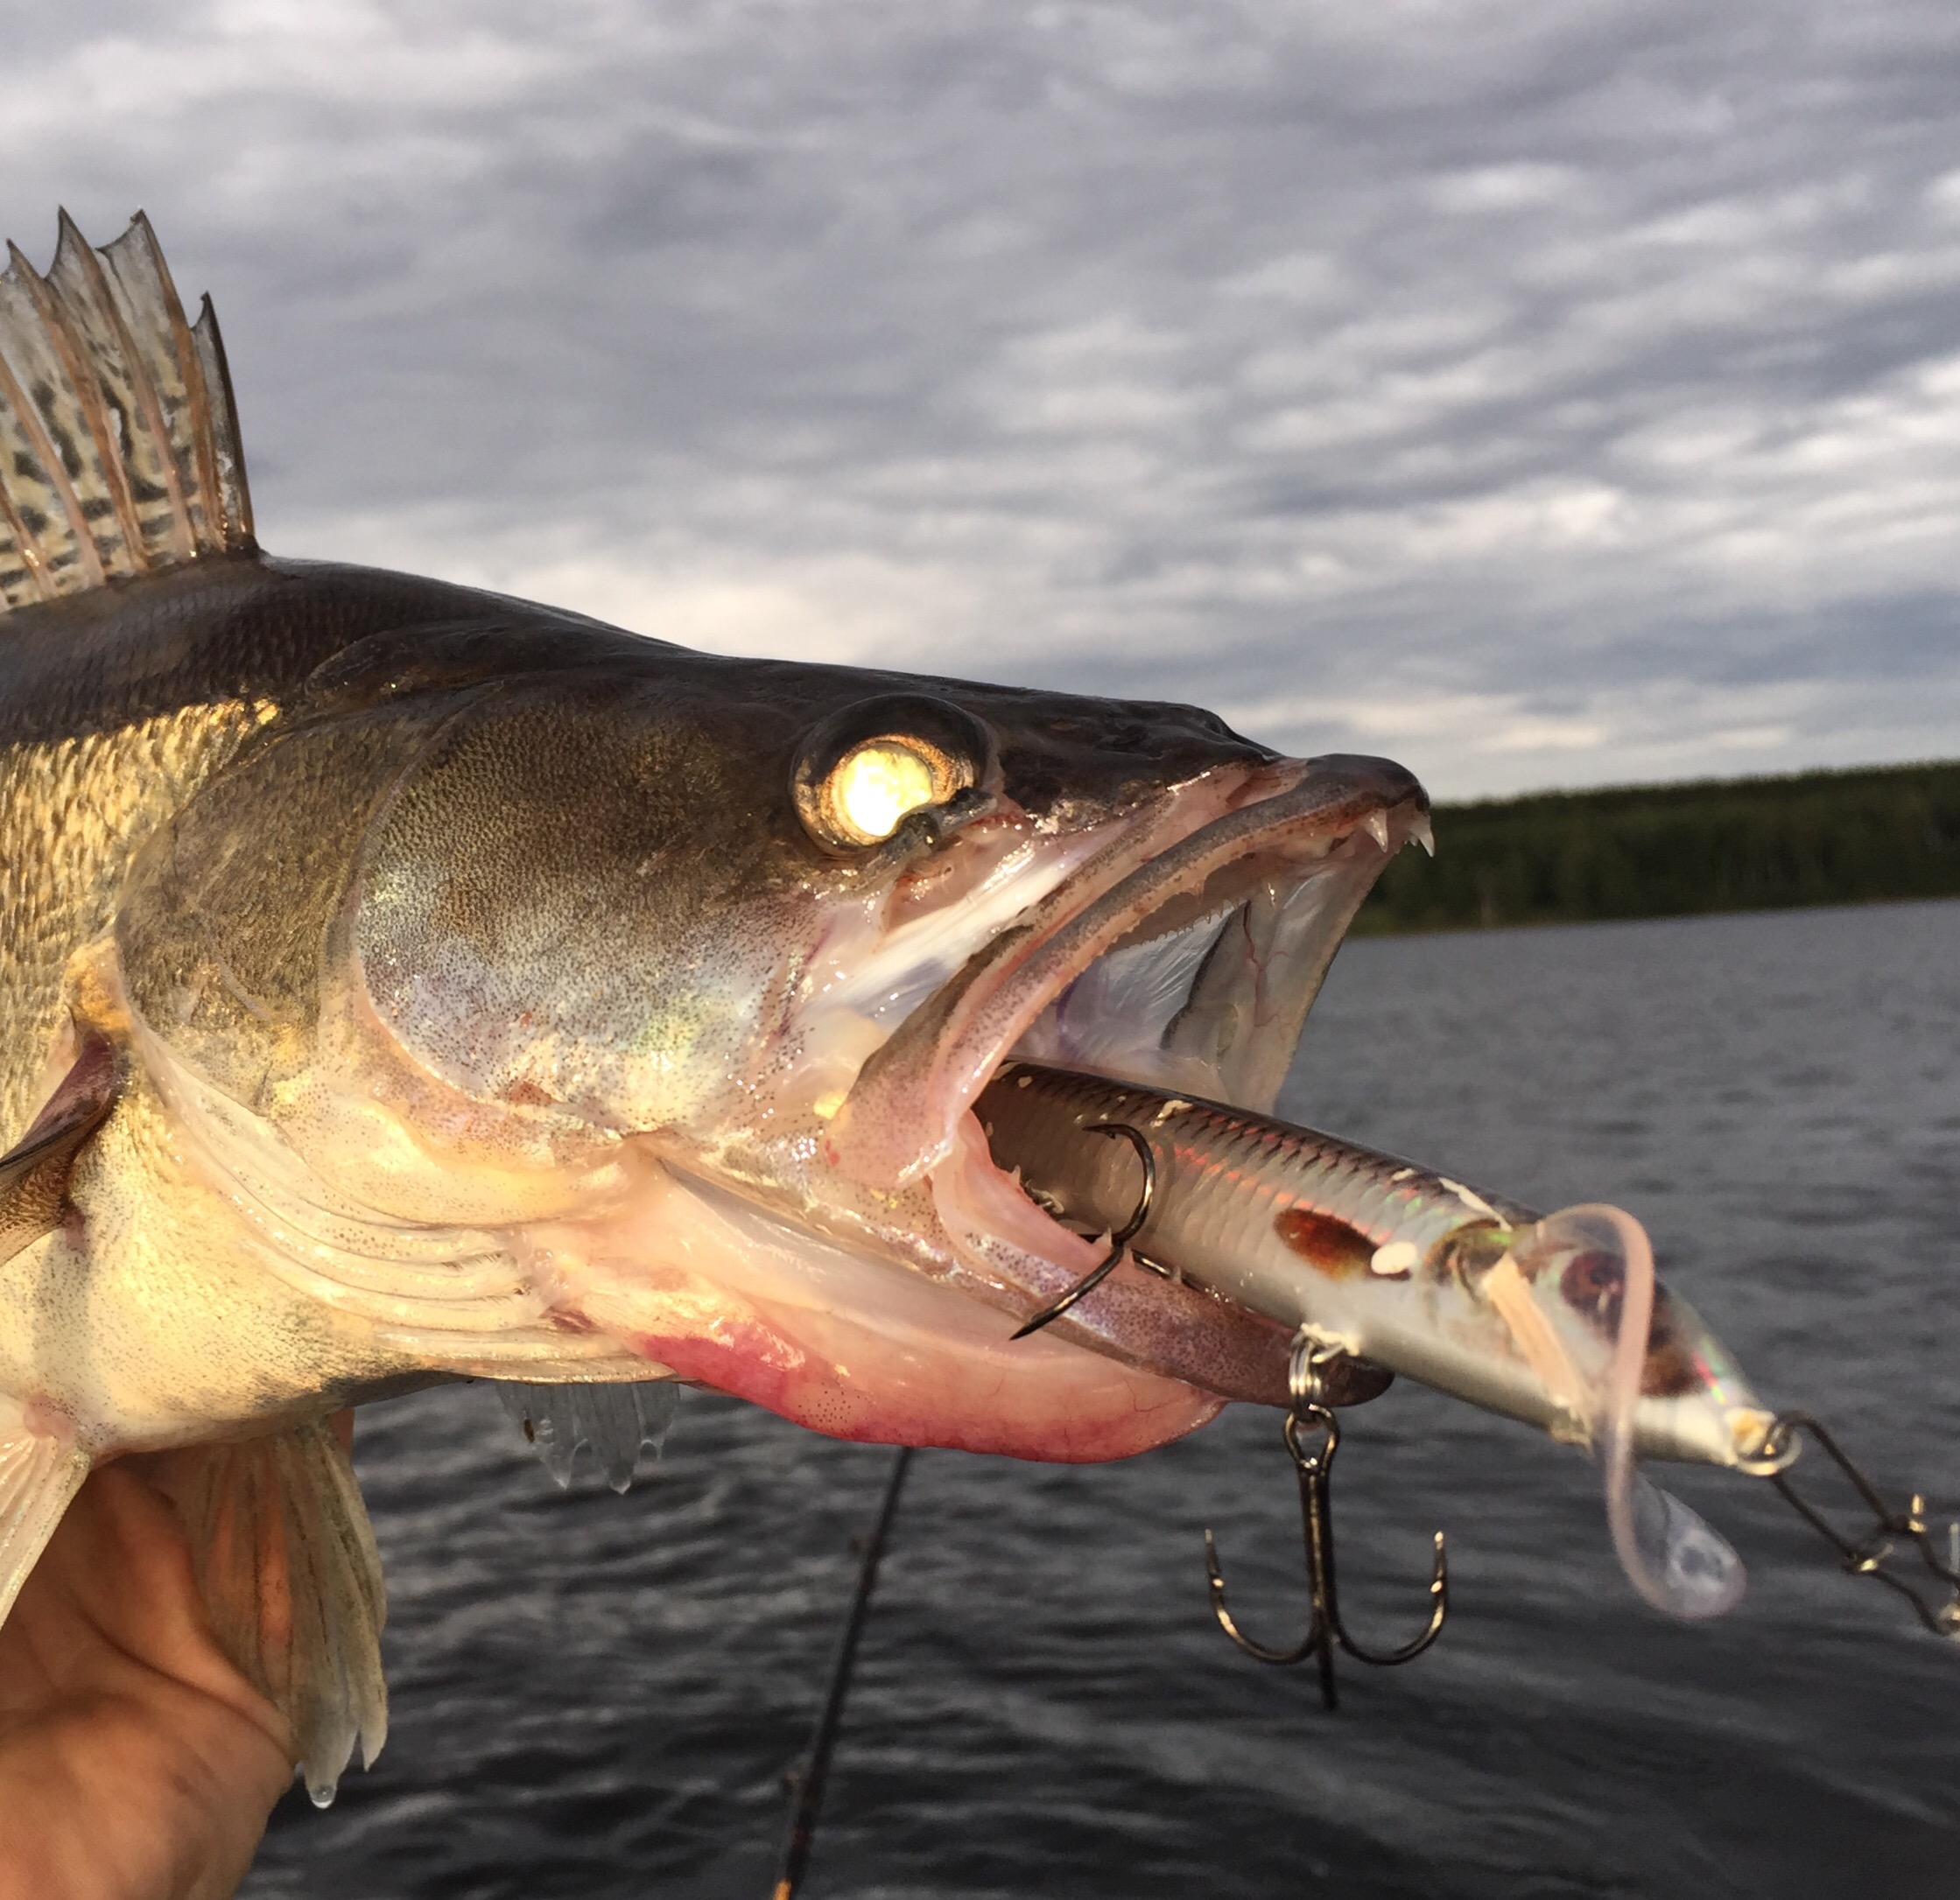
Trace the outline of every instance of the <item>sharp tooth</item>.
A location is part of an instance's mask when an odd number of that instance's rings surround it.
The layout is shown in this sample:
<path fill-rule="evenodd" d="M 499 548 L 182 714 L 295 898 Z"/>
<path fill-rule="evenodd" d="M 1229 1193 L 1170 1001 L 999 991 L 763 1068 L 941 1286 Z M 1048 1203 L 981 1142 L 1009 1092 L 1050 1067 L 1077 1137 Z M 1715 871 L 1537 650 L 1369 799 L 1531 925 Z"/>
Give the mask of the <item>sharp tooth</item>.
<path fill-rule="evenodd" d="M 1435 856 L 1435 840 L 1430 816 L 1423 812 L 1410 824 L 1408 837 L 1420 845 L 1426 854 L 1433 859 Z"/>
<path fill-rule="evenodd" d="M 1385 852 L 1388 850 L 1390 836 L 1388 822 L 1386 814 L 1377 811 L 1371 814 L 1362 821 L 1362 827 L 1375 841 L 1380 848 Z"/>

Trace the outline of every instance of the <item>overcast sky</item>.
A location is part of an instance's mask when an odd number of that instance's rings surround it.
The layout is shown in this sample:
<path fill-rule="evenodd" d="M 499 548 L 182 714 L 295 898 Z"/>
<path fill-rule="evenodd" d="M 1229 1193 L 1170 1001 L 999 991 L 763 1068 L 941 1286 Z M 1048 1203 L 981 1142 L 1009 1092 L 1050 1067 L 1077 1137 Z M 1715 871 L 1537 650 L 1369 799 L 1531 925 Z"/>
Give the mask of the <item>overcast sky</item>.
<path fill-rule="evenodd" d="M 61 202 L 100 243 L 145 207 L 186 294 L 214 292 L 235 368 L 262 540 L 276 551 L 367 560 L 497 585 L 691 643 L 1200 701 L 1287 749 L 1388 752 L 1440 795 L 1960 754 L 1960 7 L 1951 0 L 1490 0 L 1027 6 L 944 0 L 359 4 L 358 0 L 8 6 L 7 109 L 0 117 L 0 225 L 45 265 Z"/>

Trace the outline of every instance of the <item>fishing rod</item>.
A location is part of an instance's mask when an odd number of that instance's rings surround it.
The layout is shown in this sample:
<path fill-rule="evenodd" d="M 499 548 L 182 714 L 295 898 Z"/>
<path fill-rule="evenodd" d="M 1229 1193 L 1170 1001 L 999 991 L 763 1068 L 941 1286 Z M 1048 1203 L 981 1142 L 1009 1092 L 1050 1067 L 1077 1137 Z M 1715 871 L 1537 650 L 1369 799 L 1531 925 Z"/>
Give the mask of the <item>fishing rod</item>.
<path fill-rule="evenodd" d="M 826 1789 L 828 1774 L 863 1629 L 913 1449 L 902 1445 L 893 1456 L 875 1518 L 863 1539 L 857 1580 L 835 1651 L 825 1699 L 803 1766 L 791 1776 L 796 1800 L 778 1879 L 771 1900 L 795 1900 L 808 1865 Z"/>

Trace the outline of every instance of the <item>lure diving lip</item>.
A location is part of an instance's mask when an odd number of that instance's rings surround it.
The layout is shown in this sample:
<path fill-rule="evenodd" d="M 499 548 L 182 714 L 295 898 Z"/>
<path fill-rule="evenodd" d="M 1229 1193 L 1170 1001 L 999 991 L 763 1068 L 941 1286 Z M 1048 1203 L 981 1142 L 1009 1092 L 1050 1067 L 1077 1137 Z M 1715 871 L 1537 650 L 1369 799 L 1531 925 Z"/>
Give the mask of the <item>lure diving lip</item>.
<path fill-rule="evenodd" d="M 974 1108 L 997 1166 L 1017 1173 L 1024 1190 L 1062 1222 L 1102 1234 L 1134 1222 L 1145 1172 L 1132 1142 L 1081 1139 L 1095 1127 L 1135 1130 L 1156 1158 L 1149 1211 L 1130 1242 L 1133 1257 L 1379 1365 L 1573 1442 L 1594 1443 L 1621 1322 L 1627 1281 L 1618 1245 L 1598 1228 L 1551 1216 L 1333 1137 L 1199 1099 L 1024 1062 L 997 1075 Z M 1683 1299 L 1658 1286 L 1630 1424 L 1635 1455 L 1757 1469 L 1774 1422 L 1725 1350 Z"/>

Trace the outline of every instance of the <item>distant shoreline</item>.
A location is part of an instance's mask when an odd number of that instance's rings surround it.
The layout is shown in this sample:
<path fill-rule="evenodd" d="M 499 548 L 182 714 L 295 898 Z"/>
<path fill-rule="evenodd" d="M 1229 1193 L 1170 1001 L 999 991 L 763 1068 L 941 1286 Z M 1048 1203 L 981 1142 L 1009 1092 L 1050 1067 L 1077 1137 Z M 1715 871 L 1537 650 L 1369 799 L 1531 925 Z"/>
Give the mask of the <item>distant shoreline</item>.
<path fill-rule="evenodd" d="M 1792 909 L 1960 897 L 1960 761 L 1543 794 L 1436 807 L 1437 859 L 1406 850 L 1390 865 L 1356 920 L 1352 935 L 1375 936 Z"/>

